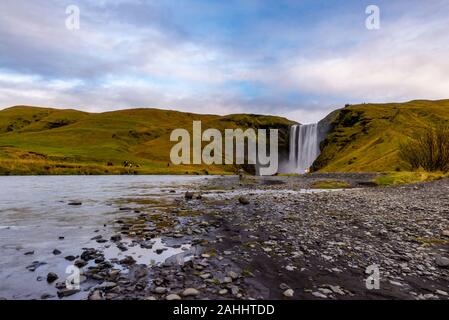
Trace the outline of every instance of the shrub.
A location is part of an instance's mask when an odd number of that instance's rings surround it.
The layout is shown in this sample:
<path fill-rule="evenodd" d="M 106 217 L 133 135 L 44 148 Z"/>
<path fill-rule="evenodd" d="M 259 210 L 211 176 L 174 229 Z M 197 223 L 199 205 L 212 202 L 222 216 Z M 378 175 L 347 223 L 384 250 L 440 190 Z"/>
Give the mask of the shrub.
<path fill-rule="evenodd" d="M 400 145 L 399 152 L 400 158 L 404 161 L 409 164 L 412 169 L 416 169 L 421 168 L 427 171 L 432 172 L 438 171 L 447 172 L 449 171 L 449 125 L 439 125 L 438 126 L 425 128 L 421 134 L 414 139 Z"/>

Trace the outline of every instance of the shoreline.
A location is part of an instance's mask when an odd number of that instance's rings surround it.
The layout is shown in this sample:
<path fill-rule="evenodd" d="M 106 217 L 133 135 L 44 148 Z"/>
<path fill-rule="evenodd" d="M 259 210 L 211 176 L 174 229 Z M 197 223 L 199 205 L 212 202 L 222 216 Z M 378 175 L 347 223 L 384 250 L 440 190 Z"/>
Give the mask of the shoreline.
<path fill-rule="evenodd" d="M 100 226 L 91 239 L 104 246 L 86 248 L 73 257 L 72 263 L 80 267 L 84 274 L 81 288 L 84 297 L 93 300 L 144 299 L 148 300 L 187 299 L 448 299 L 449 287 L 448 268 L 445 264 L 449 254 L 449 214 L 448 179 L 422 184 L 381 188 L 365 186 L 376 174 L 313 174 L 306 176 L 255 178 L 251 177 L 241 182 L 234 176 L 208 176 L 198 184 L 185 184 L 172 188 L 164 186 L 161 190 L 163 196 L 155 194 L 136 199 L 119 199 L 115 206 L 116 218 L 108 223 L 108 231 Z M 42 299 L 70 299 L 81 292 L 64 289 L 63 275 L 57 275 L 62 279 L 52 282 L 53 292 L 42 292 Z M 331 177 L 345 180 L 354 188 L 341 190 L 309 189 L 314 181 Z M 380 264 L 381 290 L 367 290 L 365 268 L 372 264 Z M 146 254 L 159 257 L 160 263 L 141 264 Z"/>

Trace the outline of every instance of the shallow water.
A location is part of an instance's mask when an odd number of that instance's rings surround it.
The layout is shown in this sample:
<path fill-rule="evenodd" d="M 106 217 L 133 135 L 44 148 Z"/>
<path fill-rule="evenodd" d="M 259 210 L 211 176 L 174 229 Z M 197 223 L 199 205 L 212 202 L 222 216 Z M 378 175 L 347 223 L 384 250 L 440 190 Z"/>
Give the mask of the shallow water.
<path fill-rule="evenodd" d="M 31 177 L 0 177 L 0 297 L 11 299 L 38 299 L 45 293 L 56 295 L 54 285 L 47 284 L 46 279 L 47 272 L 56 272 L 60 278 L 56 281 L 63 281 L 67 276 L 64 271 L 71 263 L 63 258 L 69 255 L 77 256 L 82 252 L 82 248 L 103 248 L 106 258 L 131 255 L 140 263 L 147 264 L 160 263 L 177 254 L 188 252 L 190 248 L 188 243 L 179 248 L 172 248 L 163 243 L 161 239 L 153 239 L 156 243 L 152 249 L 143 249 L 138 246 L 132 247 L 126 252 L 122 254 L 114 245 L 107 248 L 108 244 L 99 244 L 91 238 L 98 234 L 108 239 L 114 232 L 111 222 L 128 214 L 133 215 L 132 211 L 127 212 L 118 210 L 125 201 L 127 207 L 139 207 L 138 203 L 132 203 L 128 199 L 168 199 L 176 196 L 193 185 L 214 177 L 166 176 L 35 176 Z M 35 261 L 48 263 L 31 272 L 25 268 Z M 73 299 L 87 297 L 87 290 L 71 297 Z M 154 251 L 159 248 L 166 248 L 163 254 L 157 255 Z M 68 202 L 82 202 L 82 206 L 69 206 Z M 170 194 L 167 190 L 173 188 L 177 189 L 177 195 Z M 54 248 L 62 251 L 60 255 L 53 255 Z M 30 251 L 34 251 L 34 255 L 24 255 Z M 39 276 L 44 280 L 38 281 Z M 65 237 L 61 241 L 58 237 Z"/>

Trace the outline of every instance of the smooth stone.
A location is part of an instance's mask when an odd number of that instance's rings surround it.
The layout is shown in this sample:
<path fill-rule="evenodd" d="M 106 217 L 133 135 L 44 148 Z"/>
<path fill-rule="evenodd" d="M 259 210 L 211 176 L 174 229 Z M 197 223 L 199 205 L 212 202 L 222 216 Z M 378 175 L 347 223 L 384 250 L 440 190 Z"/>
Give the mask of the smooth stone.
<path fill-rule="evenodd" d="M 81 291 L 79 290 L 74 289 L 70 289 L 64 288 L 66 289 L 59 290 L 58 293 L 58 297 L 61 298 L 70 296 L 75 294 Z"/>
<path fill-rule="evenodd" d="M 60 250 L 56 249 L 54 249 L 53 252 L 54 255 L 60 255 L 62 252 Z"/>
<path fill-rule="evenodd" d="M 235 280 L 239 278 L 239 276 L 236 272 L 232 271 L 229 271 L 227 274 L 227 276 L 231 278 L 233 280 Z"/>
<path fill-rule="evenodd" d="M 55 273 L 51 272 L 49 273 L 48 273 L 47 277 L 47 281 L 48 283 L 52 283 L 58 279 L 58 275 Z"/>
<path fill-rule="evenodd" d="M 183 291 L 182 295 L 186 297 L 191 296 L 196 296 L 200 294 L 200 293 L 197 289 L 193 288 L 188 288 Z"/>
<path fill-rule="evenodd" d="M 96 301 L 103 300 L 104 300 L 102 293 L 100 290 L 95 290 L 89 297 L 89 298 L 87 299 Z"/>
<path fill-rule="evenodd" d="M 449 259 L 445 257 L 439 256 L 435 258 L 435 261 L 436 265 L 441 268 L 448 268 L 449 266 Z"/>
<path fill-rule="evenodd" d="M 163 287 L 157 287 L 152 291 L 155 293 L 159 294 L 163 294 L 167 292 L 168 290 L 167 288 Z"/>
<path fill-rule="evenodd" d="M 283 292 L 283 296 L 290 298 L 293 297 L 294 293 L 294 290 L 290 289 L 288 289 Z"/>
<path fill-rule="evenodd" d="M 250 203 L 250 202 L 246 197 L 242 196 L 238 198 L 238 200 L 240 204 L 245 205 L 249 205 Z"/>
<path fill-rule="evenodd" d="M 166 299 L 166 300 L 170 301 L 177 300 L 181 300 L 181 297 L 179 295 L 175 294 L 171 294 L 167 296 Z"/>

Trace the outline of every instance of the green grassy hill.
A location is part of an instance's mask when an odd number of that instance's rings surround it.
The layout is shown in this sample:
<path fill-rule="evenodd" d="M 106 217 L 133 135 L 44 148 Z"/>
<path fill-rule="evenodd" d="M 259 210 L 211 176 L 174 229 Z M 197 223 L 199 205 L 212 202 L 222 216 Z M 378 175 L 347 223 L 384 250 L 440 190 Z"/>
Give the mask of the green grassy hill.
<path fill-rule="evenodd" d="M 405 103 L 373 104 L 351 105 L 330 114 L 323 122 L 330 123 L 331 130 L 321 145 L 322 153 L 313 166 L 315 171 L 332 172 L 372 172 L 405 171 L 410 170 L 407 164 L 401 161 L 397 154 L 400 143 L 416 136 L 425 126 L 433 126 L 439 123 L 449 122 L 449 100 L 431 101 L 418 100 Z"/>
<path fill-rule="evenodd" d="M 170 165 L 169 153 L 174 143 L 169 140 L 170 133 L 177 128 L 184 128 L 191 131 L 193 120 L 201 120 L 203 129 L 214 128 L 222 130 L 226 128 L 280 128 L 281 146 L 287 146 L 288 127 L 293 123 L 285 118 L 254 115 L 232 115 L 228 116 L 202 115 L 155 109 L 133 109 L 102 113 L 89 113 L 73 110 L 66 110 L 21 106 L 0 110 L 0 174 L 128 174 L 176 174 L 215 173 L 235 172 L 236 168 L 229 166 L 178 166 Z M 134 164 L 132 169 L 123 167 L 124 160 Z"/>

